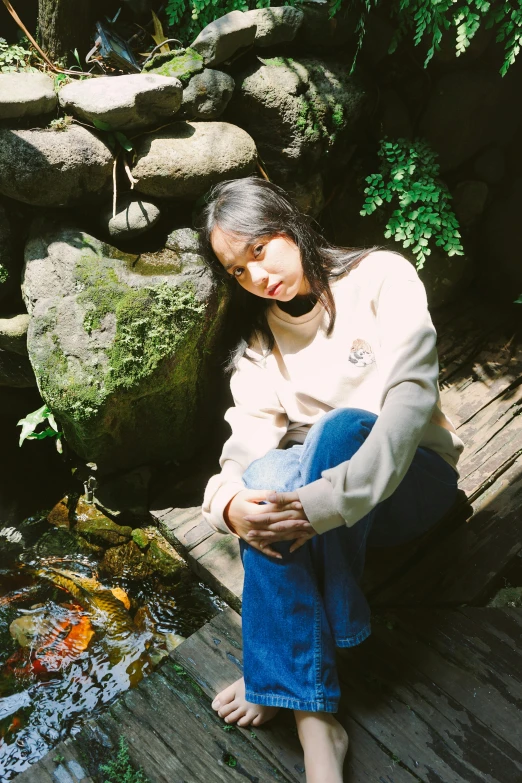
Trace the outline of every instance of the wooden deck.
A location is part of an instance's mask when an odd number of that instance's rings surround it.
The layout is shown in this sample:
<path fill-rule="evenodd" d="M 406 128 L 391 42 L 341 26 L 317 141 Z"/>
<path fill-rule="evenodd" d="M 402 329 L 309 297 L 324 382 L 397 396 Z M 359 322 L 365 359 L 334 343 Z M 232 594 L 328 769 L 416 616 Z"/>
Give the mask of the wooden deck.
<path fill-rule="evenodd" d="M 339 715 L 351 738 L 344 778 L 345 783 L 519 783 L 522 779 L 522 753 L 520 747 L 520 701 L 522 697 L 522 611 L 469 608 L 461 610 L 402 610 L 379 617 L 372 638 L 338 662 L 345 694 Z M 231 609 L 221 613 L 181 645 L 159 669 L 135 689 L 126 693 L 98 719 L 90 720 L 76 737 L 67 740 L 19 778 L 20 783 L 103 783 L 100 765 L 115 757 L 120 736 L 125 736 L 133 763 L 142 769 L 151 783 L 305 782 L 303 760 L 290 712 L 284 710 L 270 723 L 254 730 L 227 727 L 210 708 L 212 694 L 240 675 L 242 659 L 240 617 Z"/>
<path fill-rule="evenodd" d="M 454 510 L 433 532 L 409 546 L 369 552 L 364 584 L 374 609 L 372 637 L 339 659 L 343 696 L 339 716 L 352 738 L 344 777 L 345 783 L 521 783 L 522 610 L 486 608 L 484 604 L 522 556 L 522 337 L 514 317 L 520 322 L 520 310 L 495 309 L 472 298 L 467 304 L 437 314 L 443 405 L 467 446 L 460 465 L 462 497 Z M 214 533 L 202 519 L 199 507 L 182 507 L 168 488 L 156 498 L 153 513 L 162 532 L 187 558 L 194 570 L 233 607 L 218 615 L 172 653 L 156 673 L 125 694 L 101 716 L 88 721 L 80 733 L 65 742 L 19 778 L 20 783 L 103 783 L 99 765 L 115 756 L 120 735 L 126 738 L 134 765 L 142 767 L 150 783 L 217 783 L 233 781 L 305 783 L 303 761 L 291 714 L 284 710 L 268 725 L 253 731 L 227 727 L 209 707 L 214 693 L 240 676 L 242 656 L 239 614 L 243 579 L 236 538 Z"/>

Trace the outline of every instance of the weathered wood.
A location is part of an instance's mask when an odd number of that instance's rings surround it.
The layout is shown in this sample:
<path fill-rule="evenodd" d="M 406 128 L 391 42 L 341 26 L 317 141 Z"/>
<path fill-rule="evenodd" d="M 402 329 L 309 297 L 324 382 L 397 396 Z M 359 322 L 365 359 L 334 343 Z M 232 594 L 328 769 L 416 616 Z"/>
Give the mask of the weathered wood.
<path fill-rule="evenodd" d="M 476 608 L 474 621 L 457 611 L 433 610 L 427 612 L 416 610 L 401 610 L 388 619 L 388 624 L 374 624 L 375 635 L 379 642 L 379 653 L 387 658 L 390 654 L 388 648 L 392 647 L 399 658 L 410 663 L 409 678 L 416 679 L 415 670 L 427 678 L 428 686 L 416 682 L 415 687 L 425 692 L 427 687 L 436 686 L 444 696 L 437 704 L 439 711 L 450 714 L 449 704 L 456 702 L 485 725 L 494 736 L 492 741 L 502 744 L 509 743 L 513 748 L 508 752 L 522 764 L 522 754 L 520 750 L 520 706 L 522 702 L 522 668 L 519 655 L 492 634 L 484 625 L 483 618 L 494 624 L 503 610 Z"/>
<path fill-rule="evenodd" d="M 163 535 L 168 538 L 173 536 L 175 543 L 182 547 L 185 553 L 188 553 L 200 543 L 216 533 L 203 518 L 201 514 L 201 507 L 193 507 L 185 509 L 181 508 L 170 509 L 168 513 L 158 519 L 158 526 Z"/>
<path fill-rule="evenodd" d="M 461 368 L 441 394 L 443 408 L 457 427 L 472 419 L 479 411 L 505 391 L 522 377 L 522 345 L 514 330 L 513 326 L 506 331 L 505 327 L 495 331 L 488 336 L 480 351 L 474 353 L 467 363 Z"/>
<path fill-rule="evenodd" d="M 25 772 L 17 776 L 16 780 L 22 783 L 95 783 L 94 779 L 88 773 L 85 763 L 78 748 L 70 738 L 60 744 L 39 762 L 35 764 Z"/>
<path fill-rule="evenodd" d="M 282 783 L 290 780 L 281 769 L 276 758 L 267 759 L 238 731 L 224 732 L 224 723 L 211 708 L 208 699 L 202 695 L 202 691 L 184 671 L 169 659 L 159 671 L 142 681 L 138 687 L 126 693 L 106 712 L 83 728 L 74 739 L 74 744 L 85 756 L 92 775 L 99 775 L 100 765 L 115 757 L 120 736 L 125 737 L 133 766 L 142 768 L 150 783 L 172 783 L 177 780 L 193 783 L 226 783 L 235 778 L 254 782 L 275 781 Z"/>
<path fill-rule="evenodd" d="M 483 655 L 481 662 L 485 668 L 477 675 L 469 661 L 467 666 L 449 660 L 450 653 L 441 639 L 447 618 L 455 621 L 456 612 L 439 613 L 435 616 L 426 612 L 408 612 L 407 628 L 402 609 L 388 619 L 387 624 L 376 625 L 373 638 L 346 658 L 341 665 L 341 678 L 347 695 L 345 709 L 421 781 L 441 781 L 455 783 L 473 783 L 485 781 L 499 783 L 518 783 L 522 778 L 522 755 L 518 744 L 519 713 L 507 700 L 502 710 L 503 693 L 494 684 L 497 657 Z M 415 628 L 417 623 L 423 623 L 424 638 L 420 639 Z M 479 638 L 475 652 L 479 652 Z M 514 726 L 508 726 L 515 717 Z"/>
<path fill-rule="evenodd" d="M 506 567 L 522 548 L 522 517 L 520 513 L 520 495 L 522 491 L 522 456 L 473 503 L 474 515 L 466 525 L 461 525 L 439 542 L 436 548 L 418 553 L 416 562 L 372 598 L 375 606 L 412 606 L 420 604 L 428 606 L 456 605 L 478 603 L 491 590 L 491 586 Z"/>
<path fill-rule="evenodd" d="M 240 618 L 234 611 L 228 610 L 214 618 L 172 653 L 172 657 L 189 672 L 210 699 L 224 687 L 239 678 L 242 672 L 242 646 Z M 365 730 L 348 716 L 345 723 L 351 739 L 351 744 L 345 772 L 345 783 L 363 783 L 377 781 L 388 783 L 414 783 L 415 778 L 399 766 L 395 766 L 389 754 L 378 746 Z M 268 758 L 276 757 L 291 781 L 304 782 L 303 755 L 296 735 L 294 722 L 290 712 L 283 710 L 274 720 L 254 730 L 254 737 L 249 729 L 238 729 L 251 741 L 258 750 Z"/>

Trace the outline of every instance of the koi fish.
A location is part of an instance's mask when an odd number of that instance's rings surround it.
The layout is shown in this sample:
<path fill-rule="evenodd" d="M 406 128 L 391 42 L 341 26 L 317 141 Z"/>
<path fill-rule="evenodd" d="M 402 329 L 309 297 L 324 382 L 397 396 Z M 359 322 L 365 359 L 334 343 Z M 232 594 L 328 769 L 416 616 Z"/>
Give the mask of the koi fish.
<path fill-rule="evenodd" d="M 11 634 L 23 646 L 6 661 L 6 668 L 18 677 L 34 674 L 40 675 L 59 671 L 78 658 L 88 646 L 94 634 L 90 620 L 80 608 L 67 609 L 62 617 L 55 617 L 48 609 L 44 608 L 32 613 L 23 614 L 12 622 L 9 630 Z"/>
<path fill-rule="evenodd" d="M 85 577 L 70 571 L 49 567 L 50 568 L 37 570 L 39 576 L 46 579 L 71 594 L 77 601 L 81 605 L 91 613 L 93 624 L 102 626 L 106 635 L 110 638 L 122 640 L 137 632 L 136 625 L 128 613 L 124 602 L 124 598 L 128 600 L 125 593 L 120 599 L 123 590 L 115 595 L 113 591 L 104 587 L 93 578 Z M 122 590 L 115 587 L 115 591 Z"/>

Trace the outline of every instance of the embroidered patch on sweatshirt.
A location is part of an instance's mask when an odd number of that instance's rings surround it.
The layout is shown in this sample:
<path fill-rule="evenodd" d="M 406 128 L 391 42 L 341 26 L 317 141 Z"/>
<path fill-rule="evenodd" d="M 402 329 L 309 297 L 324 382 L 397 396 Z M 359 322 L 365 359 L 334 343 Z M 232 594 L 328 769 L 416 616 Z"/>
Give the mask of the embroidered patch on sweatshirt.
<path fill-rule="evenodd" d="M 351 347 L 349 357 L 349 361 L 359 367 L 367 366 L 375 362 L 375 357 L 371 347 L 367 342 L 361 339 L 355 339 Z"/>

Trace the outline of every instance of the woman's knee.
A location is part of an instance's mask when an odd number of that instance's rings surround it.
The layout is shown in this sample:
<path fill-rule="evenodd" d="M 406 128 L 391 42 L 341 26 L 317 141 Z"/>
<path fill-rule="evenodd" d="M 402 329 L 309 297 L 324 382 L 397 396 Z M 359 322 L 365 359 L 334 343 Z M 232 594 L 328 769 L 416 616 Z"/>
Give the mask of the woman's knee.
<path fill-rule="evenodd" d="M 247 489 L 263 489 L 272 490 L 280 492 L 291 491 L 302 485 L 300 478 L 299 458 L 291 450 L 273 449 L 261 458 L 254 461 L 244 473 L 242 479 Z"/>
<path fill-rule="evenodd" d="M 362 436 L 364 440 L 371 430 L 377 419 L 377 415 L 369 411 L 356 408 L 339 408 L 325 414 L 317 423 L 313 425 L 308 436 L 307 441 L 311 438 L 317 440 L 325 439 L 331 442 L 338 441 L 344 443 L 353 439 L 359 440 Z"/>
<path fill-rule="evenodd" d="M 370 432 L 378 417 L 373 413 L 359 408 L 340 408 L 325 414 L 310 430 L 307 436 L 301 461 L 303 477 L 306 484 L 320 476 L 322 471 L 335 466 L 351 458 L 360 447 Z"/>

